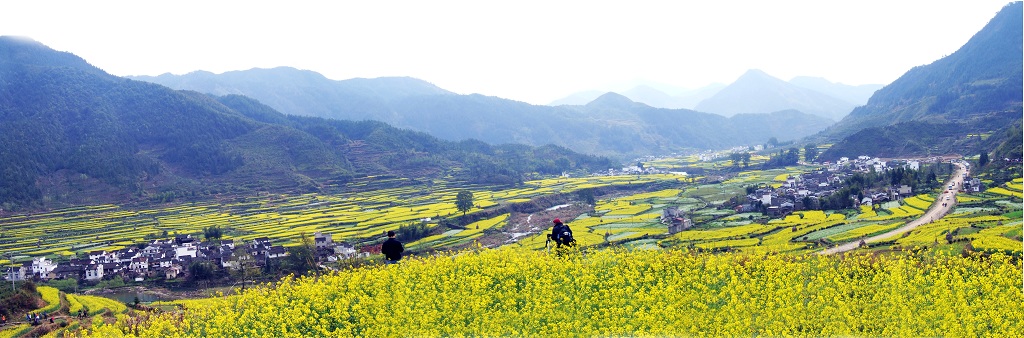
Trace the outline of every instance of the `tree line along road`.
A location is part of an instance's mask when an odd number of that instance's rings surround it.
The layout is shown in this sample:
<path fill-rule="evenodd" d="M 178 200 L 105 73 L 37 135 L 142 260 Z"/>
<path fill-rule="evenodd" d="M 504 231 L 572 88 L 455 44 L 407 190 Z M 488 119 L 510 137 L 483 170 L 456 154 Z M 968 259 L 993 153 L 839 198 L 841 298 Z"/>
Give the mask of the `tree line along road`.
<path fill-rule="evenodd" d="M 956 204 L 956 194 L 963 186 L 963 178 L 968 171 L 966 167 L 963 163 L 957 163 L 958 169 L 949 180 L 945 183 L 946 187 L 952 186 L 952 189 L 947 189 L 948 193 L 944 192 L 939 195 L 936 200 L 926 213 L 917 219 L 907 223 L 906 225 L 885 233 L 864 239 L 848 242 L 819 252 L 819 254 L 832 254 L 846 252 L 857 248 L 864 244 L 882 241 L 908 232 L 919 226 L 943 218 Z M 950 197 L 948 201 L 944 200 L 946 196 Z"/>

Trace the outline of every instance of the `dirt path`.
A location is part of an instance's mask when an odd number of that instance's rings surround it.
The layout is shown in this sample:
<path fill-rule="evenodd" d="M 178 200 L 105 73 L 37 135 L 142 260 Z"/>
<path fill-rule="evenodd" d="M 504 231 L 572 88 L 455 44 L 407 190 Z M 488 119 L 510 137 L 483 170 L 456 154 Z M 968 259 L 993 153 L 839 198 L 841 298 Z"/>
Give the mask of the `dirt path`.
<path fill-rule="evenodd" d="M 888 232 L 861 240 L 857 240 L 839 245 L 819 252 L 819 254 L 834 254 L 849 251 L 858 248 L 862 242 L 869 243 L 882 241 L 908 232 L 919 226 L 943 218 L 956 204 L 956 194 L 963 186 L 963 174 L 967 173 L 967 169 L 962 165 L 958 163 L 958 169 L 954 174 L 952 178 L 945 183 L 944 188 L 952 184 L 954 189 L 948 189 L 949 193 L 943 192 L 938 195 L 935 202 L 924 215 L 915 220 L 910 222 L 903 226 Z M 948 195 L 949 201 L 944 200 Z"/>

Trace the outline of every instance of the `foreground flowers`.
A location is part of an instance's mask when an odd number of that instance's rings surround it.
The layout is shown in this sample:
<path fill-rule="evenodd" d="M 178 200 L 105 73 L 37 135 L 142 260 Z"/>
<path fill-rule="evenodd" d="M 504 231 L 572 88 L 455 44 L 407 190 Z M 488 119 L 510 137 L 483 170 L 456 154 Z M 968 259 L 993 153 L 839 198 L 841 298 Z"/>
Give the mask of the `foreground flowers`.
<path fill-rule="evenodd" d="M 184 336 L 524 336 L 762 335 L 834 336 L 839 335 L 901 336 L 1009 336 L 1024 331 L 1021 258 L 1002 255 L 962 257 L 930 253 L 850 256 L 722 254 L 711 255 L 681 251 L 627 251 L 611 250 L 571 254 L 562 258 L 527 250 L 499 249 L 425 258 L 413 258 L 398 265 L 361 268 L 316 278 L 287 279 L 276 285 L 251 289 L 240 295 L 185 302 L 184 311 L 153 316 L 139 325 L 125 323 L 131 319 L 91 329 L 93 335 Z"/>

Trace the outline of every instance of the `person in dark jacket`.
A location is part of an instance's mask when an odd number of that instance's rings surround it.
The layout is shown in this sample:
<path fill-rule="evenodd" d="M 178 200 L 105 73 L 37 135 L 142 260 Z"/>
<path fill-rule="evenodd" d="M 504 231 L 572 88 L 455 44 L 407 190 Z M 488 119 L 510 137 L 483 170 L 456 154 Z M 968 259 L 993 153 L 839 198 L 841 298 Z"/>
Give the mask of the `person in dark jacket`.
<path fill-rule="evenodd" d="M 572 246 L 575 244 L 575 240 L 573 238 L 571 229 L 557 218 L 553 219 L 554 227 L 552 228 L 552 232 L 549 237 L 557 243 L 557 247 L 568 246 Z"/>
<path fill-rule="evenodd" d="M 398 263 L 401 259 L 404 248 L 401 242 L 396 239 L 396 233 L 393 231 L 387 231 L 388 239 L 382 244 L 381 248 L 381 252 L 385 255 L 386 263 L 391 264 Z"/>

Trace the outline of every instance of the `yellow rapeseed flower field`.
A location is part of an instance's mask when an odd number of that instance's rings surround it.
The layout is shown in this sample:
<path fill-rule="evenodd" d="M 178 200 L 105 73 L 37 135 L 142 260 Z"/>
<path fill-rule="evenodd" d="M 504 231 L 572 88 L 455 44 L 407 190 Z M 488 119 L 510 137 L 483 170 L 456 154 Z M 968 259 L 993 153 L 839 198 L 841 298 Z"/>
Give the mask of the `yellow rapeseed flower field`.
<path fill-rule="evenodd" d="M 397 265 L 363 267 L 324 276 L 286 279 L 272 286 L 255 287 L 237 295 L 190 302 L 182 311 L 153 316 L 138 326 L 123 318 L 118 323 L 93 327 L 86 333 L 98 336 L 257 337 L 307 337 L 348 336 L 368 337 L 451 336 L 949 336 L 1015 336 L 1024 331 L 1024 298 L 1021 288 L 1021 257 L 998 254 L 967 257 L 930 252 L 835 256 L 728 253 L 712 254 L 673 250 L 607 250 L 571 253 L 560 256 L 536 251 L 504 248 L 461 252 L 457 254 L 410 258 Z"/>

